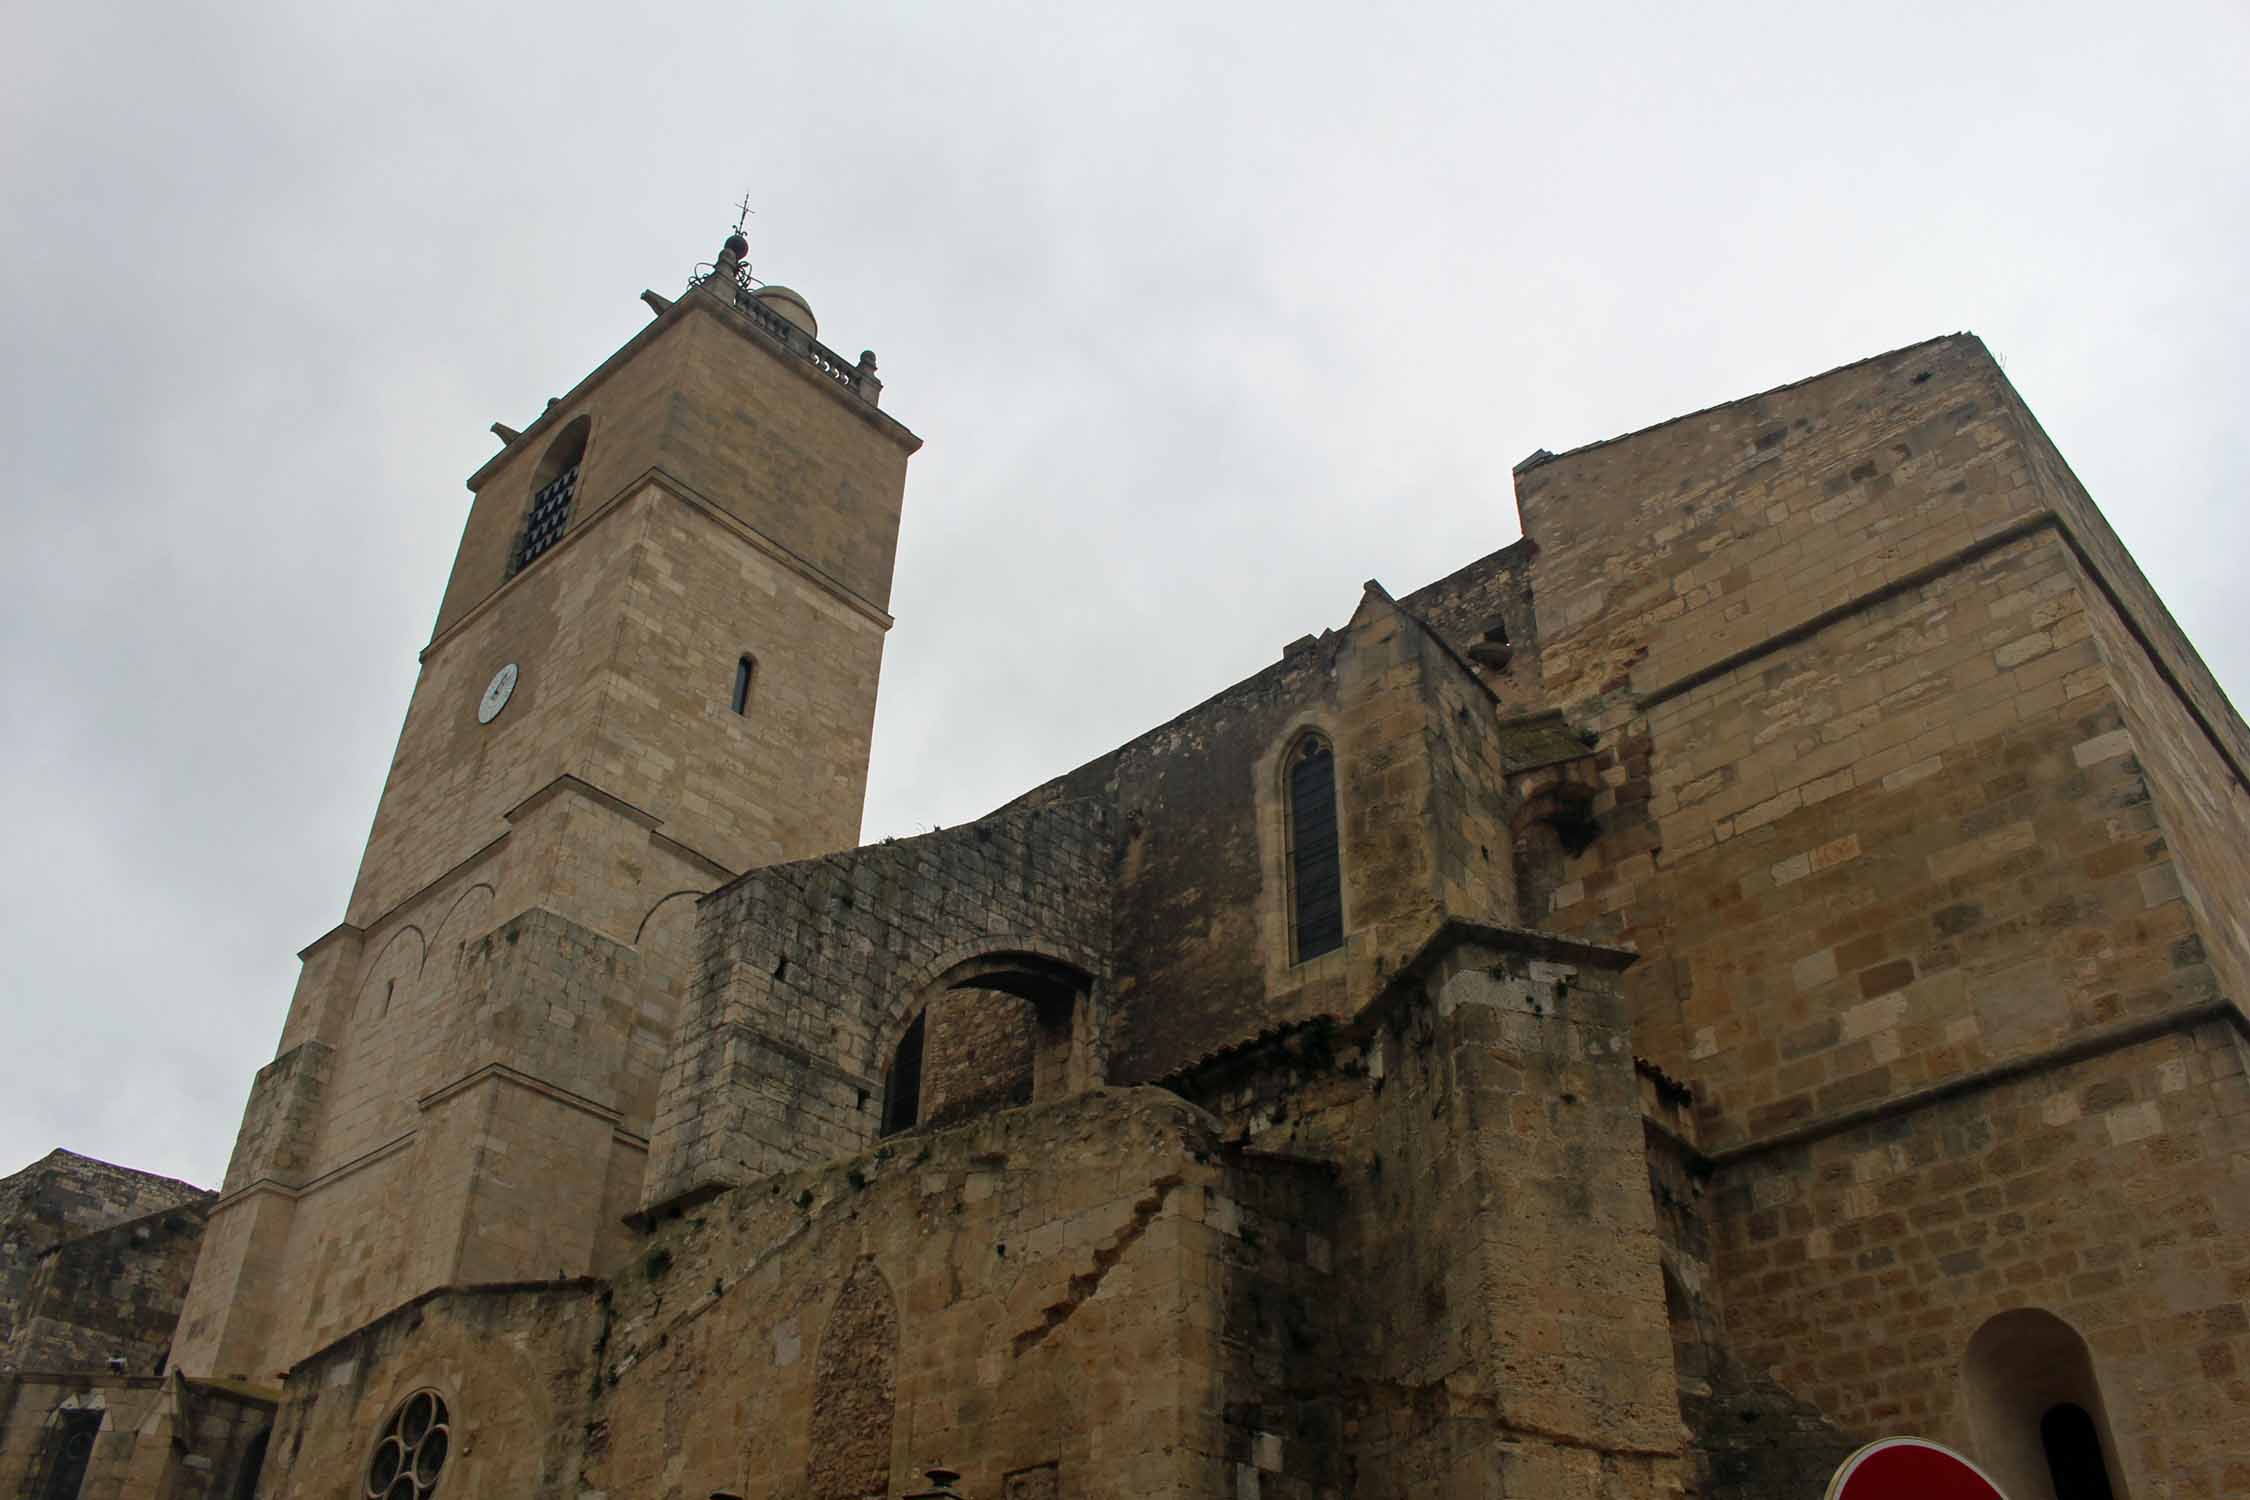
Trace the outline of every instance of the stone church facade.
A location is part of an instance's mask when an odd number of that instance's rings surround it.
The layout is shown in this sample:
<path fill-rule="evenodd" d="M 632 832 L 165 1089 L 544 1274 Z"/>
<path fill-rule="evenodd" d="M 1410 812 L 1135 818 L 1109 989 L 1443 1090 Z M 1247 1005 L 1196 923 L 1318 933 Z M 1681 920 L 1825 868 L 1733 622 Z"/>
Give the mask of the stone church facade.
<path fill-rule="evenodd" d="M 0 1198 L 0 1492 L 30 1496 L 864 1500 L 913 1492 L 941 1465 L 973 1499 L 1812 1496 L 1859 1441 L 1909 1431 L 1960 1447 L 2019 1500 L 2250 1494 L 2249 732 L 1981 344 L 1957 334 L 1515 469 L 1523 539 L 1407 594 L 1367 583 L 1355 612 L 1246 681 L 969 825 L 855 849 L 907 463 L 920 441 L 885 410 L 874 359 L 829 350 L 802 296 L 749 279 L 740 239 L 634 338 L 486 463 L 345 919 L 315 943 L 216 1197 L 51 1157 L 53 1187 Z M 33 1235 L 17 1202 L 94 1203 Z"/>

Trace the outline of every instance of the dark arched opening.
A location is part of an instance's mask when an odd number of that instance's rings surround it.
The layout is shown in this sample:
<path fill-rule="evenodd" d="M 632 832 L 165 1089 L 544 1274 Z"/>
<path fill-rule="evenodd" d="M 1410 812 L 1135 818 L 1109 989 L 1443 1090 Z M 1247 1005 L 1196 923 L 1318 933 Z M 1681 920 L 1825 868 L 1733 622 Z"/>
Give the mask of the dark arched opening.
<path fill-rule="evenodd" d="M 952 1123 L 995 1110 L 1065 1096 L 1101 1082 L 1091 1018 L 1092 977 L 1079 966 L 1037 953 L 1004 951 L 978 955 L 953 964 L 918 987 L 908 1003 L 912 1013 L 891 1052 L 885 1074 L 880 1134 L 889 1135 L 921 1125 Z"/>
<path fill-rule="evenodd" d="M 1302 963 L 1343 946 L 1343 931 L 1335 755 L 1329 743 L 1318 735 L 1306 735 L 1287 759 L 1288 860 L 1295 960 Z"/>
<path fill-rule="evenodd" d="M 525 523 L 510 560 L 510 575 L 521 571 L 559 541 L 567 526 L 585 454 L 591 419 L 582 415 L 568 423 L 549 446 L 533 476 L 533 492 Z"/>
<path fill-rule="evenodd" d="M 2099 1434 L 2091 1415 L 2076 1403 L 2064 1402 L 2051 1407 L 2040 1419 L 2040 1436 L 2057 1500 L 2115 1500 L 2108 1478 Z"/>

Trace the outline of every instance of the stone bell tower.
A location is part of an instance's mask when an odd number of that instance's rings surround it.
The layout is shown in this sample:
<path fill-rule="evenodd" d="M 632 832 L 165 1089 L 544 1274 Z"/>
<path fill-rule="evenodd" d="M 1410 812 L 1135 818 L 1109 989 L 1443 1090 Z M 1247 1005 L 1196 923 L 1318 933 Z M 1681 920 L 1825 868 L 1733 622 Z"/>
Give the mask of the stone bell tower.
<path fill-rule="evenodd" d="M 689 982 L 695 901 L 746 868 L 852 846 L 858 834 L 906 464 L 920 440 L 881 410 L 872 353 L 850 363 L 823 345 L 804 297 L 751 279 L 739 231 L 679 300 L 643 292 L 654 320 L 521 432 L 494 424 L 504 448 L 467 480 L 475 497 L 344 920 L 310 945 L 274 1060 L 258 1073 L 180 1325 L 173 1362 L 186 1373 L 262 1378 L 431 1287 L 606 1273 L 625 1252 L 674 1017 Z"/>

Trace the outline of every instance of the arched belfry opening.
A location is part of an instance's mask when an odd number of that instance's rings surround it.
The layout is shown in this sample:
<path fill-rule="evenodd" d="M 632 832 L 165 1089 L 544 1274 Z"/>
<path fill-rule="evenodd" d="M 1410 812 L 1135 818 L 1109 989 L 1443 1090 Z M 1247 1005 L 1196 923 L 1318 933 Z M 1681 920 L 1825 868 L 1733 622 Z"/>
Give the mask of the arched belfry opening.
<path fill-rule="evenodd" d="M 549 445 L 534 472 L 531 497 L 523 529 L 511 558 L 510 575 L 521 571 L 560 540 L 567 526 L 584 460 L 591 423 L 588 416 L 580 415 L 564 426 Z"/>
<path fill-rule="evenodd" d="M 1036 953 L 998 952 L 958 962 L 916 991 L 902 1011 L 886 1061 L 881 1134 L 890 1135 L 925 1124 L 945 1124 L 999 1109 L 1066 1096 L 1099 1083 L 1091 1020 L 1092 978 L 1077 966 Z"/>
<path fill-rule="evenodd" d="M 2127 1494 L 2091 1354 L 2082 1337 L 2063 1320 L 2041 1309 L 2023 1308 L 1997 1314 L 1971 1337 L 1963 1362 L 1963 1398 L 1978 1461 L 2012 1500 L 2126 1500 Z"/>

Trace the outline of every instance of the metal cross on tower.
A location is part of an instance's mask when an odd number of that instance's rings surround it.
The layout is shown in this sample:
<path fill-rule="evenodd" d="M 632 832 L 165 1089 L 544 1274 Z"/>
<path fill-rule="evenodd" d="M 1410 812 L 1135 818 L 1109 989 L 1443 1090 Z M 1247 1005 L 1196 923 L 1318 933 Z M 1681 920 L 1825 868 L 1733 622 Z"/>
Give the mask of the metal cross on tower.
<path fill-rule="evenodd" d="M 736 205 L 739 211 L 735 229 L 736 234 L 743 233 L 746 220 L 753 212 L 749 205 L 750 201 L 746 193 L 741 201 Z"/>

